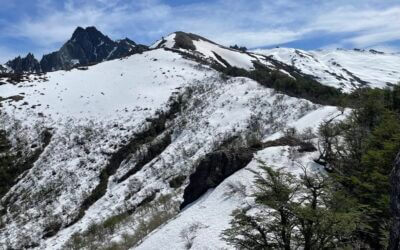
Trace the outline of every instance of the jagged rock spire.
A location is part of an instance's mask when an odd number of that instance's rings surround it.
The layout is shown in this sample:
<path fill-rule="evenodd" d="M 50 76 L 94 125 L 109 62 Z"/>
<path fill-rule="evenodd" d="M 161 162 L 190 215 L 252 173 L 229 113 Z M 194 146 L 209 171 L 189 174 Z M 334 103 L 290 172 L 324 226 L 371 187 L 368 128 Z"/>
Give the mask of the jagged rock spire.
<path fill-rule="evenodd" d="M 16 73 L 22 73 L 27 72 L 31 73 L 46 72 L 70 69 L 76 66 L 81 65 L 95 64 L 100 62 L 119 58 L 142 52 L 148 49 L 148 47 L 144 45 L 139 45 L 127 38 L 118 41 L 114 41 L 107 36 L 103 34 L 93 26 L 84 28 L 80 27 L 76 28 L 71 37 L 59 50 L 43 56 L 39 64 L 31 52 L 25 58 L 17 57 L 5 64 Z"/>

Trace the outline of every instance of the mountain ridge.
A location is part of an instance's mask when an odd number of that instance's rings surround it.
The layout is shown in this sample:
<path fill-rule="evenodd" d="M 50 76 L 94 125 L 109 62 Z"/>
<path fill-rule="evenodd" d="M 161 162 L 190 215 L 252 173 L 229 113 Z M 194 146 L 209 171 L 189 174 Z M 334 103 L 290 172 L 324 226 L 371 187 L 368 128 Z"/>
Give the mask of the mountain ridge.
<path fill-rule="evenodd" d="M 48 54 L 43 55 L 42 59 L 39 61 L 35 59 L 32 53 L 28 53 L 27 56 L 22 58 L 19 56 L 12 60 L 8 61 L 5 65 L 9 67 L 14 73 L 41 73 L 59 70 L 68 70 L 77 66 L 83 66 L 108 60 L 111 60 L 131 55 L 136 53 L 140 53 L 147 50 L 147 46 L 135 43 L 135 42 L 127 38 L 114 41 L 109 38 L 108 36 L 104 35 L 93 26 L 90 26 L 85 28 L 77 27 L 69 40 L 65 42 L 59 50 Z"/>
<path fill-rule="evenodd" d="M 363 87 L 376 87 L 380 88 L 397 83 L 400 79 L 400 71 L 395 69 L 400 65 L 400 54 L 386 53 L 375 50 L 363 50 L 359 49 L 347 50 L 342 49 L 305 51 L 298 49 L 283 48 L 267 49 L 258 49 L 246 52 L 223 46 L 196 34 L 179 31 L 170 34 L 149 46 L 139 45 L 127 38 L 113 41 L 94 27 L 77 27 L 68 41 L 57 51 L 46 55 L 39 61 L 30 53 L 24 58 L 18 57 L 8 62 L 0 68 L 0 72 L 29 73 L 36 73 L 60 70 L 68 70 L 74 67 L 83 66 L 119 58 L 151 49 L 163 48 L 181 51 L 210 62 L 210 60 L 224 67 L 235 67 L 247 70 L 254 70 L 254 62 L 258 62 L 273 70 L 279 70 L 284 74 L 293 77 L 287 69 L 286 64 L 302 75 L 311 77 L 322 84 L 340 89 L 347 93 Z M 362 66 L 369 70 L 361 70 Z"/>

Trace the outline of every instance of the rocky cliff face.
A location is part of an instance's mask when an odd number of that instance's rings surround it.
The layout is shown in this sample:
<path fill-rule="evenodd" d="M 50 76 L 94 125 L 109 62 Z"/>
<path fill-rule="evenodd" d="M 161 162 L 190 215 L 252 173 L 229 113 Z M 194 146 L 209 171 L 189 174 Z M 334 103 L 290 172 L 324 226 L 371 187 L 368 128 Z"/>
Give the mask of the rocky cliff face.
<path fill-rule="evenodd" d="M 180 207 L 182 209 L 189 204 L 195 201 L 208 190 L 216 187 L 224 180 L 235 172 L 245 167 L 252 160 L 253 156 L 252 150 L 243 148 L 238 150 L 235 152 L 230 152 L 222 150 L 208 154 L 201 160 L 194 173 L 190 177 L 190 181 L 184 192 L 184 200 Z"/>
<path fill-rule="evenodd" d="M 139 44 L 137 44 L 133 41 L 128 38 L 124 38 L 126 39 L 118 40 L 116 41 L 117 45 L 116 50 L 112 53 L 108 59 L 109 60 L 110 60 L 123 57 L 137 53 L 140 53 L 148 50 L 148 46 Z"/>
<path fill-rule="evenodd" d="M 59 50 L 43 56 L 40 62 L 34 58 L 33 54 L 29 53 L 25 58 L 18 57 L 6 63 L 6 66 L 10 68 L 14 73 L 22 73 L 27 72 L 31 73 L 48 72 L 59 70 L 67 70 L 80 65 L 88 65 L 98 63 L 104 61 L 120 58 L 148 50 L 147 46 L 138 44 L 127 38 L 121 40 L 113 41 L 109 37 L 104 35 L 94 27 L 89 27 L 85 28 L 78 27 L 74 32 L 70 40 L 67 41 Z M 0 67 L 0 71 L 6 71 L 5 66 L 3 70 Z"/>
<path fill-rule="evenodd" d="M 7 62 L 6 65 L 7 66 L 12 69 L 15 73 L 19 73 L 30 72 L 37 73 L 41 72 L 41 68 L 39 63 L 32 53 L 28 53 L 28 55 L 27 56 L 22 58 L 19 56 L 14 59 Z"/>
<path fill-rule="evenodd" d="M 94 27 L 88 27 L 85 29 L 78 27 L 74 32 L 70 40 L 69 40 L 63 45 L 59 51 L 46 55 L 44 55 L 40 63 L 42 71 L 46 72 L 64 69 L 69 69 L 77 65 L 86 65 L 114 59 L 145 51 L 147 47 L 143 45 L 138 45 L 134 42 L 128 39 L 127 38 L 119 41 L 114 41 L 100 32 Z"/>

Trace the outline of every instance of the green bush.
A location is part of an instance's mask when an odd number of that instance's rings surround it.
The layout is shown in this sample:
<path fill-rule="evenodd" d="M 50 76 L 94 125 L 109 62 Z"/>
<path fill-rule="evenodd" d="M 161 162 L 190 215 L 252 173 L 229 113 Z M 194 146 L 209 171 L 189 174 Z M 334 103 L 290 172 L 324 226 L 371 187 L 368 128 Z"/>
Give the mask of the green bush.
<path fill-rule="evenodd" d="M 234 211 L 231 227 L 223 231 L 222 238 L 237 249 L 303 249 L 307 250 L 316 249 L 336 249 L 346 247 L 352 247 L 354 232 L 361 224 L 360 216 L 361 208 L 355 205 L 354 200 L 337 191 L 331 179 L 323 174 L 309 173 L 305 170 L 299 178 L 282 169 L 274 170 L 261 163 L 262 174 L 254 171 L 255 177 L 255 190 L 254 194 L 256 205 Z M 248 211 L 254 208 L 252 212 Z"/>
<path fill-rule="evenodd" d="M 382 226 L 390 224 L 391 217 L 389 209 L 389 203 L 390 185 L 389 178 L 395 158 L 400 149 L 400 120 L 399 107 L 400 93 L 398 85 L 392 89 L 378 90 L 365 89 L 357 92 L 356 107 L 344 121 L 336 122 L 329 122 L 322 124 L 319 130 L 323 150 L 320 158 L 329 168 L 336 180 L 350 196 L 356 199 L 358 203 L 366 208 L 362 219 L 368 223 L 366 228 L 358 232 L 360 240 L 374 249 L 382 249 L 386 247 L 382 244 L 387 236 L 387 229 Z"/>
<path fill-rule="evenodd" d="M 135 209 L 135 214 L 143 214 L 146 219 L 140 219 L 135 221 L 135 230 L 133 234 L 122 233 L 122 241 L 118 242 L 110 242 L 111 237 L 120 229 L 128 223 L 132 221 L 135 217 L 126 212 L 112 216 L 100 223 L 90 225 L 87 230 L 81 233 L 77 233 L 72 236 L 64 246 L 67 249 L 81 249 L 85 248 L 90 249 L 104 249 L 102 250 L 128 249 L 139 243 L 144 237 L 174 216 L 177 212 L 178 204 L 171 199 L 171 195 L 162 195 L 152 202 L 144 203 Z"/>

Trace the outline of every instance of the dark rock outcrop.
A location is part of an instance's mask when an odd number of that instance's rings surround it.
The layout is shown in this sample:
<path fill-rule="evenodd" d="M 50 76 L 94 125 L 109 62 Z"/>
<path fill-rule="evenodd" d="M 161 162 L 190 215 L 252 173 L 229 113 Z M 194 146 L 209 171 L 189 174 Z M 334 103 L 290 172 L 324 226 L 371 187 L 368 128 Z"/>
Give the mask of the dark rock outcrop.
<path fill-rule="evenodd" d="M 389 245 L 388 249 L 393 250 L 400 250 L 400 152 L 396 157 L 390 179 L 391 185 L 391 195 L 390 206 L 392 217 L 392 222 L 390 236 Z"/>
<path fill-rule="evenodd" d="M 126 39 L 116 40 L 117 45 L 116 49 L 107 60 L 111 60 L 124 57 L 127 56 L 138 53 L 141 53 L 148 50 L 148 46 L 140 44 L 137 44 L 133 41 L 128 38 L 124 38 Z"/>
<path fill-rule="evenodd" d="M 104 35 L 94 27 L 88 27 L 86 28 L 78 27 L 74 32 L 72 36 L 59 50 L 43 56 L 40 62 L 34 58 L 33 54 L 29 53 L 25 58 L 18 57 L 6 63 L 13 73 L 32 73 L 49 72 L 59 70 L 68 70 L 77 66 L 92 65 L 104 61 L 125 57 L 130 55 L 148 50 L 147 46 L 138 44 L 127 38 L 121 40 L 113 41 L 109 37 Z M 4 66 L 0 66 L 0 72 L 6 73 L 7 69 Z"/>
<path fill-rule="evenodd" d="M 278 139 L 262 143 L 260 142 L 255 142 L 247 147 L 236 148 L 231 146 L 234 144 L 235 137 L 228 141 L 220 147 L 220 150 L 205 155 L 196 168 L 195 172 L 189 176 L 189 185 L 185 188 L 183 198 L 184 200 L 180 207 L 182 209 L 199 198 L 211 188 L 215 188 L 227 178 L 239 170 L 247 166 L 253 158 L 253 154 L 258 151 L 270 147 L 285 146 L 298 147 L 297 151 L 301 153 L 306 152 L 312 152 L 317 150 L 312 143 L 300 140 L 291 136 L 285 136 Z M 170 186 L 174 188 L 179 187 L 185 179 L 184 177 L 177 186 L 174 182 L 170 182 Z"/>
<path fill-rule="evenodd" d="M 25 73 L 23 72 L 37 73 L 41 72 L 41 68 L 39 63 L 37 59 L 35 58 L 33 54 L 29 53 L 28 54 L 27 56 L 22 58 L 19 56 L 7 62 L 6 65 L 13 70 L 14 73 Z"/>
<path fill-rule="evenodd" d="M 253 157 L 253 150 L 247 149 L 240 149 L 231 152 L 227 150 L 222 150 L 208 154 L 201 160 L 194 173 L 189 178 L 190 181 L 188 186 L 184 189 L 184 200 L 180 207 L 181 210 L 189 204 L 195 201 L 209 189 L 217 186 L 228 177 L 237 171 L 249 164 Z"/>
<path fill-rule="evenodd" d="M 86 29 L 78 27 L 74 32 L 70 40 L 69 40 L 62 46 L 60 50 L 43 56 L 40 64 L 43 72 L 46 72 L 65 69 L 67 70 L 80 65 L 88 65 L 98 63 L 103 61 L 110 60 L 127 56 L 147 50 L 147 46 L 137 44 L 131 40 L 127 39 L 116 41 L 111 40 L 109 37 L 104 35 L 94 27 L 87 27 Z"/>
<path fill-rule="evenodd" d="M 198 41 L 200 40 L 210 42 L 208 43 L 216 44 L 216 43 L 198 35 L 191 33 L 181 32 L 183 31 L 178 31 L 174 33 L 175 35 L 175 39 L 174 37 L 175 42 L 173 48 L 176 49 L 182 49 L 195 51 L 196 49 L 195 45 L 194 45 L 193 41 Z M 164 40 L 156 47 L 159 48 L 165 47 L 165 40 Z"/>

